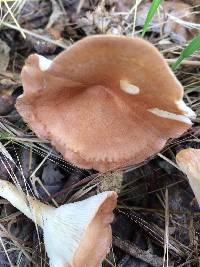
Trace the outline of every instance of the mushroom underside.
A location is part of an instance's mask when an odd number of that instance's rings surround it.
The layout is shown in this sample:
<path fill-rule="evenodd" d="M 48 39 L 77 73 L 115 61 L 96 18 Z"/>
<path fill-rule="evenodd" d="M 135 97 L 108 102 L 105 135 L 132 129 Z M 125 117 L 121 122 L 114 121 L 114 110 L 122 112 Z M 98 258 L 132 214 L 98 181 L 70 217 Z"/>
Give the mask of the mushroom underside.
<path fill-rule="evenodd" d="M 110 191 L 112 192 L 104 192 L 82 201 L 63 205 L 56 209 L 53 215 L 51 214 L 44 223 L 44 240 L 47 253 L 50 259 L 50 267 L 62 267 L 66 266 L 75 267 L 81 267 L 85 266 L 90 267 L 99 267 L 105 257 L 109 251 L 112 239 L 112 233 L 110 224 L 113 222 L 113 211 L 117 203 L 117 193 Z"/>
<path fill-rule="evenodd" d="M 84 266 L 91 267 L 99 267 L 105 257 L 109 252 L 112 241 L 112 232 L 110 224 L 112 223 L 113 219 L 113 215 L 112 211 L 116 206 L 116 194 L 112 193 L 107 199 L 99 208 L 95 216 L 88 226 L 82 240 L 81 241 L 79 247 L 76 252 L 74 258 L 74 266 L 80 267 Z"/>

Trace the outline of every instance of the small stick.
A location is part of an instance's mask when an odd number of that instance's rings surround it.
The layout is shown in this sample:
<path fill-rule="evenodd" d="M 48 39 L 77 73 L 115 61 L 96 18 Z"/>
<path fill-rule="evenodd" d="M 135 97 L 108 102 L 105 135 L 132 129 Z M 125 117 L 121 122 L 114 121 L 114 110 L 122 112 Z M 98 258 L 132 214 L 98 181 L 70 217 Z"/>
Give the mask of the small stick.
<path fill-rule="evenodd" d="M 194 66 L 200 66 L 200 61 L 185 60 L 184 60 L 179 64 L 183 65 Z M 173 59 L 166 59 L 166 60 L 168 64 L 172 64 L 176 62 L 177 60 L 177 58 Z"/>

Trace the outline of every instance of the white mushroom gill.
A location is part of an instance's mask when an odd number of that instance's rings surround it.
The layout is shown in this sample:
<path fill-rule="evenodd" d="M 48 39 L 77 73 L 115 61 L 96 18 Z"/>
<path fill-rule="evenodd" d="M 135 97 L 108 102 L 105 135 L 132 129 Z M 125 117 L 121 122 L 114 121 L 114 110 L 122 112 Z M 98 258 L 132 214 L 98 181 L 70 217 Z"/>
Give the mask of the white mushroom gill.
<path fill-rule="evenodd" d="M 39 59 L 39 67 L 41 71 L 44 71 L 48 70 L 52 63 L 52 61 L 48 59 L 41 55 L 38 55 Z"/>
<path fill-rule="evenodd" d="M 168 119 L 179 121 L 187 124 L 192 124 L 191 120 L 187 117 L 183 115 L 180 115 L 166 111 L 156 108 L 151 108 L 153 109 L 148 109 L 148 111 L 154 114 L 154 115 Z"/>
<path fill-rule="evenodd" d="M 45 244 L 47 244 L 47 251 L 49 251 L 50 258 L 55 262 L 57 262 L 57 260 L 61 260 L 61 258 L 58 259 L 58 255 L 62 255 L 63 262 L 69 262 L 73 267 L 73 259 L 75 252 L 78 248 L 80 241 L 83 237 L 86 229 L 102 204 L 107 198 L 110 193 L 109 192 L 105 192 L 92 197 L 82 201 L 62 206 L 57 209 L 56 210 L 54 215 L 51 219 L 51 224 L 47 225 L 44 232 L 44 236 Z M 55 229 L 58 237 L 60 238 L 55 238 Z M 66 231 L 67 228 L 67 237 L 65 233 Z M 58 267 L 57 265 L 54 267 Z"/>
<path fill-rule="evenodd" d="M 117 196 L 115 192 L 105 192 L 89 198 L 83 201 L 63 205 L 57 208 L 42 203 L 32 197 L 27 197 L 22 191 L 18 191 L 14 185 L 9 182 L 0 179 L 0 196 L 6 199 L 29 218 L 43 228 L 44 234 L 44 243 L 49 259 L 51 267 L 61 267 L 72 266 L 81 267 L 86 265 L 88 267 L 99 266 L 109 250 L 111 239 L 111 231 L 110 224 L 113 219 L 113 214 L 112 212 L 116 205 Z M 89 227 L 95 234 L 96 240 L 89 230 L 89 233 L 87 232 Z M 87 256 L 89 252 L 90 263 L 87 264 Z M 94 229 L 89 225 L 94 224 Z M 93 223 L 94 217 L 97 221 Z M 93 262 L 90 261 L 93 256 Z M 81 246 L 83 241 L 83 249 Z M 84 249 L 88 250 L 87 253 Z"/>
<path fill-rule="evenodd" d="M 140 90 L 138 87 L 132 84 L 125 80 L 120 80 L 120 88 L 125 92 L 129 94 L 130 94 L 134 95 L 139 94 Z"/>

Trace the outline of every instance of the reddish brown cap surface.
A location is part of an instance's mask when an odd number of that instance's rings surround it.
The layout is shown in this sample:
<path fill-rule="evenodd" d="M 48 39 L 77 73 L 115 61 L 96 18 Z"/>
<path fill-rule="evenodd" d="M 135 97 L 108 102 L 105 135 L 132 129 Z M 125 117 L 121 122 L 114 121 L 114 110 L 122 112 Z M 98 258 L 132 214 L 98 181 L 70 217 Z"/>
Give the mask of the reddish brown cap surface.
<path fill-rule="evenodd" d="M 182 171 L 188 175 L 186 176 L 195 177 L 199 180 L 199 185 L 200 183 L 200 149 L 188 148 L 180 151 L 176 156 L 176 160 Z M 200 192 L 199 193 L 200 195 Z"/>
<path fill-rule="evenodd" d="M 108 253 L 110 249 L 112 241 L 112 235 L 111 224 L 113 220 L 113 211 L 116 207 L 117 203 L 117 194 L 114 192 L 109 192 L 107 199 L 104 200 L 103 204 L 99 207 L 97 212 L 95 216 L 87 228 L 83 238 L 74 256 L 74 261 L 73 259 L 74 266 L 79 267 L 85 266 L 90 267 L 99 267 L 102 262 Z"/>
<path fill-rule="evenodd" d="M 187 148 L 182 150 L 176 155 L 176 159 L 177 163 L 182 171 L 186 174 L 189 181 L 189 183 L 194 193 L 196 198 L 199 205 L 200 207 L 200 149 Z"/>
<path fill-rule="evenodd" d="M 138 38 L 107 36 L 100 35 L 86 38 L 76 43 L 69 49 L 58 55 L 52 62 L 45 62 L 43 58 L 37 55 L 33 55 L 28 58 L 22 72 L 22 80 L 24 88 L 24 95 L 17 100 L 16 107 L 22 116 L 39 137 L 50 140 L 57 150 L 61 152 L 66 160 L 80 167 L 87 168 L 92 168 L 102 171 L 138 163 L 160 150 L 168 139 L 176 137 L 180 135 L 191 126 L 191 121 L 184 115 L 194 115 L 190 109 L 186 107 L 182 100 L 183 94 L 183 89 L 159 52 L 150 43 Z"/>

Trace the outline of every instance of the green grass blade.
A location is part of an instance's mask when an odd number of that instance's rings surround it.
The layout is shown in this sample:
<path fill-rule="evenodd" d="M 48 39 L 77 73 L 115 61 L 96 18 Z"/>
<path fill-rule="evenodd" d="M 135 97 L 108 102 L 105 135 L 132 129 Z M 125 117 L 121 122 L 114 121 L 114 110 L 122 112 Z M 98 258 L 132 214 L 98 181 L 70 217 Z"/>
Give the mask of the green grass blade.
<path fill-rule="evenodd" d="M 142 38 L 148 29 L 149 25 L 150 24 L 152 19 L 160 4 L 162 0 L 153 0 L 153 1 L 148 12 L 147 17 L 145 21 L 145 22 L 142 33 Z"/>
<path fill-rule="evenodd" d="M 175 70 L 176 70 L 179 65 L 180 65 L 181 61 L 190 56 L 199 49 L 200 49 L 200 35 L 199 35 L 195 37 L 181 53 L 179 57 L 176 62 L 172 65 L 172 69 Z"/>
<path fill-rule="evenodd" d="M 4 132 L 2 132 L 4 133 L 0 132 L 0 140 L 5 140 L 10 138 L 10 135 L 8 133 Z"/>

